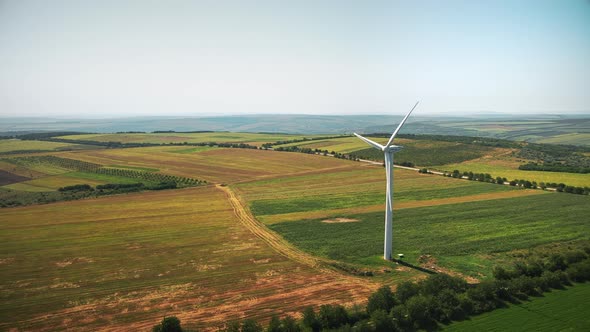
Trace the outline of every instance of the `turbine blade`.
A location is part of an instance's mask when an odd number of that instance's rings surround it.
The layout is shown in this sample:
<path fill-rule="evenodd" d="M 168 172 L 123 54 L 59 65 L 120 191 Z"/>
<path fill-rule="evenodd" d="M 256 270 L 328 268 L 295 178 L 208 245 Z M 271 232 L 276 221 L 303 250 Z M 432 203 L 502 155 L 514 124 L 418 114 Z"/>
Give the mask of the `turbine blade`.
<path fill-rule="evenodd" d="M 389 140 L 385 146 L 385 147 L 389 147 L 392 144 L 395 137 L 410 115 L 412 112 L 417 106 L 419 102 L 420 101 L 417 101 L 413 108 L 410 110 L 400 123 L 396 129 L 393 133 Z"/>
<path fill-rule="evenodd" d="M 385 148 L 380 144 L 375 142 L 360 135 L 356 133 L 354 133 L 354 135 L 368 144 L 377 149 L 382 150 Z"/>

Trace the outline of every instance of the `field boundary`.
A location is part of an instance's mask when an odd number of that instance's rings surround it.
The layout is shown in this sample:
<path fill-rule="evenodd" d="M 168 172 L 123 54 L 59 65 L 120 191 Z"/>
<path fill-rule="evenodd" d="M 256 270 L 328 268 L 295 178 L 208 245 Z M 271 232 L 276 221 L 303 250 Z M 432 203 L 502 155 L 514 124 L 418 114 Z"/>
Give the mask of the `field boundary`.
<path fill-rule="evenodd" d="M 254 218 L 231 188 L 230 187 L 218 184 L 215 187 L 224 192 L 233 209 L 235 214 L 243 225 L 254 234 L 265 242 L 278 253 L 292 260 L 311 267 L 314 268 L 318 268 L 322 266 L 322 261 L 318 258 L 312 256 L 298 249 L 285 240 L 281 236 L 270 230 L 263 224 Z"/>

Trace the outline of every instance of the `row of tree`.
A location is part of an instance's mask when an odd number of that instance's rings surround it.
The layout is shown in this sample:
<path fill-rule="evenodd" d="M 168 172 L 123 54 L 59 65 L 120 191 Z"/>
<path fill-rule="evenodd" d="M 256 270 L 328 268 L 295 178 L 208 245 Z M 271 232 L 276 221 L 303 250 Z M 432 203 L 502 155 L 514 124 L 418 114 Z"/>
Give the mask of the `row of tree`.
<path fill-rule="evenodd" d="M 400 283 L 394 293 L 388 286 L 383 286 L 370 296 L 365 308 L 357 306 L 347 309 L 340 305 L 321 305 L 317 311 L 310 307 L 304 308 L 299 322 L 290 316 L 283 317 L 273 316 L 266 328 L 252 319 L 228 322 L 220 331 L 231 332 L 258 332 L 341 331 L 401 331 L 436 330 L 442 324 L 463 320 L 470 316 L 507 306 L 508 303 L 516 303 L 554 289 L 560 289 L 572 282 L 584 282 L 590 280 L 590 246 L 586 245 L 580 249 L 566 250 L 560 253 L 544 254 L 537 254 L 518 260 L 509 267 L 494 267 L 493 278 L 474 285 L 466 283 L 463 279 L 443 274 L 435 274 L 417 283 L 407 282 Z M 171 331 L 181 331 L 180 321 L 173 317 L 167 317 L 160 324 L 154 327 L 154 331 L 162 332 Z M 171 325 L 176 329 L 166 329 Z"/>
<path fill-rule="evenodd" d="M 443 176 L 490 183 L 503 184 L 507 183 L 511 186 L 520 187 L 527 189 L 535 189 L 539 188 L 543 190 L 549 189 L 553 189 L 559 192 L 572 193 L 572 194 L 589 195 L 590 193 L 590 187 L 582 187 L 570 186 L 563 183 L 550 183 L 531 181 L 523 179 L 516 179 L 509 181 L 505 178 L 499 177 L 493 178 L 490 174 L 486 173 L 460 172 L 459 170 L 455 170 L 452 172 L 444 172 Z M 428 173 L 428 170 L 424 168 L 419 171 L 422 173 Z"/>
<path fill-rule="evenodd" d="M 521 170 L 547 171 L 552 172 L 561 172 L 580 173 L 585 174 L 590 173 L 590 167 L 572 166 L 558 162 L 554 163 L 548 162 L 550 163 L 544 162 L 540 164 L 534 162 L 530 162 L 519 166 L 520 171 Z"/>
<path fill-rule="evenodd" d="M 1 159 L 14 164 L 26 166 L 31 165 L 51 165 L 66 169 L 85 172 L 102 174 L 112 176 L 130 178 L 155 183 L 168 183 L 175 182 L 180 187 L 197 186 L 205 183 L 207 181 L 190 178 L 140 170 L 106 167 L 99 164 L 72 159 L 49 155 L 45 156 L 32 156 L 9 158 Z"/>

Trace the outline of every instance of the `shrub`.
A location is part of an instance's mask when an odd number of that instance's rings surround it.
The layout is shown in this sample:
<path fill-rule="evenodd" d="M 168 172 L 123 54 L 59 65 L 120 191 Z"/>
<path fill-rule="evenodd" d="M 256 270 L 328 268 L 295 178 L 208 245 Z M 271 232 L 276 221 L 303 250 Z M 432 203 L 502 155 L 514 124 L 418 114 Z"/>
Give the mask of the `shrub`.
<path fill-rule="evenodd" d="M 180 321 L 177 317 L 173 316 L 169 317 L 165 317 L 161 322 L 161 323 L 153 327 L 153 331 L 156 332 L 182 332 Z"/>
<path fill-rule="evenodd" d="M 445 274 L 435 274 L 426 279 L 420 283 L 420 290 L 422 294 L 427 295 L 435 295 L 445 289 L 449 289 L 455 292 L 461 292 L 465 291 L 467 287 L 467 283 L 463 279 L 455 277 L 450 276 Z"/>
<path fill-rule="evenodd" d="M 379 288 L 375 293 L 371 294 L 368 300 L 367 308 L 367 312 L 370 314 L 378 310 L 382 310 L 387 313 L 390 312 L 393 307 L 396 303 L 396 300 L 389 286 L 384 286 Z"/>
<path fill-rule="evenodd" d="M 78 185 L 67 186 L 59 188 L 58 191 L 62 192 L 69 191 L 89 191 L 94 189 L 89 185 L 87 184 L 76 184 Z"/>
<path fill-rule="evenodd" d="M 433 314 L 433 302 L 431 297 L 427 297 L 423 295 L 417 295 L 410 298 L 405 304 L 407 311 L 408 316 L 408 320 L 413 323 L 414 327 L 419 328 L 427 329 L 435 325 Z"/>
<path fill-rule="evenodd" d="M 242 332 L 261 332 L 263 331 L 263 327 L 253 319 L 247 319 L 242 322 L 241 331 Z"/>
<path fill-rule="evenodd" d="M 566 270 L 566 272 L 570 280 L 577 282 L 582 282 L 590 280 L 590 260 L 583 260 L 585 261 L 578 262 L 569 266 Z"/>
<path fill-rule="evenodd" d="M 407 300 L 413 296 L 417 295 L 419 292 L 420 288 L 417 284 L 410 282 L 406 281 L 399 284 L 396 291 L 395 296 L 401 303 L 405 303 Z"/>
<path fill-rule="evenodd" d="M 588 257 L 584 251 L 580 250 L 574 250 L 564 253 L 564 255 L 565 261 L 569 264 L 571 264 L 579 262 L 586 259 Z"/>
<path fill-rule="evenodd" d="M 318 318 L 322 328 L 327 329 L 333 329 L 341 326 L 347 324 L 349 319 L 348 314 L 344 308 L 340 305 L 321 305 L 319 311 Z"/>
<path fill-rule="evenodd" d="M 372 312 L 371 316 L 371 320 L 374 325 L 374 331 L 379 332 L 387 332 L 396 331 L 396 329 L 392 318 L 388 315 L 386 311 L 380 309 Z"/>
<path fill-rule="evenodd" d="M 307 328 L 312 330 L 312 331 L 316 332 L 320 331 L 321 327 L 321 325 L 319 321 L 313 308 L 310 306 L 311 307 L 306 307 L 302 313 L 303 318 L 302 319 L 302 325 Z"/>
<path fill-rule="evenodd" d="M 287 332 L 300 332 L 301 330 L 299 326 L 294 318 L 288 315 L 281 320 L 281 325 L 282 331 Z"/>

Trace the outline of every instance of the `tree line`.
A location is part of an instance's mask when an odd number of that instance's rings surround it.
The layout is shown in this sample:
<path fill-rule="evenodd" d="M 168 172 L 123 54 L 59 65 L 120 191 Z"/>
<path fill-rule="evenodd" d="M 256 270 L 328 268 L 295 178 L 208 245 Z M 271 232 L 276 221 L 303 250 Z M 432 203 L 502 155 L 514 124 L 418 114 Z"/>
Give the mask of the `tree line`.
<path fill-rule="evenodd" d="M 540 189 L 544 190 L 549 189 L 553 189 L 558 192 L 562 192 L 575 194 L 586 195 L 590 195 L 590 187 L 582 187 L 570 186 L 563 183 L 544 182 L 536 183 L 538 182 L 522 179 L 514 179 L 509 181 L 506 177 L 494 177 L 488 173 L 474 173 L 470 171 L 460 172 L 458 169 L 451 172 L 444 171 L 443 176 L 462 179 L 466 179 L 474 181 L 486 182 L 490 183 L 503 184 L 507 183 L 511 186 L 520 187 L 527 189 Z M 422 173 L 429 173 L 428 169 L 424 168 L 419 171 Z"/>

